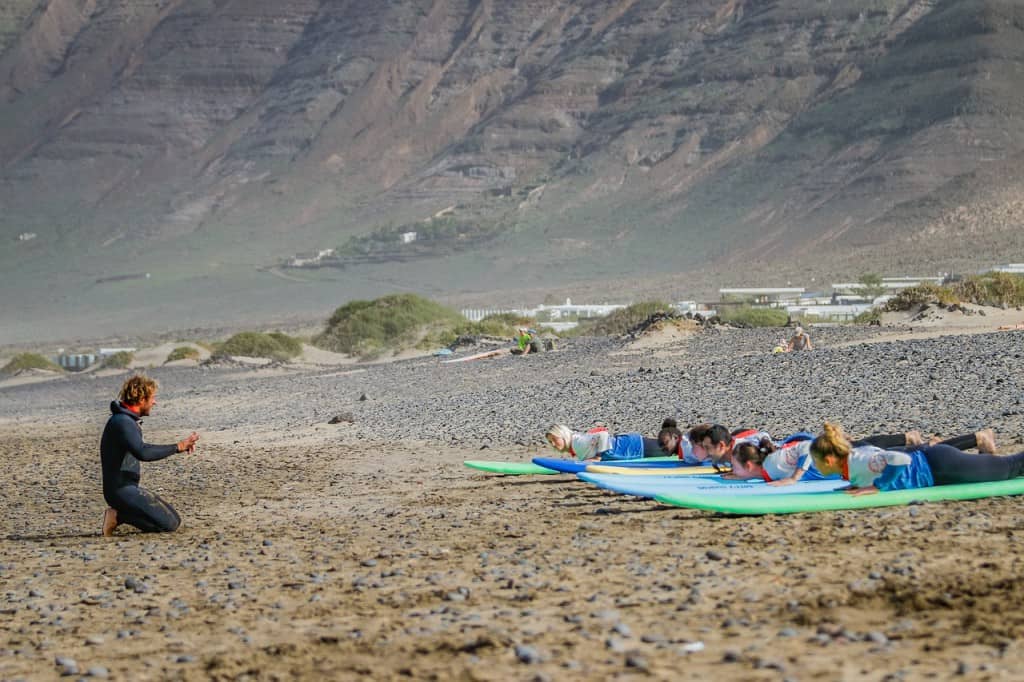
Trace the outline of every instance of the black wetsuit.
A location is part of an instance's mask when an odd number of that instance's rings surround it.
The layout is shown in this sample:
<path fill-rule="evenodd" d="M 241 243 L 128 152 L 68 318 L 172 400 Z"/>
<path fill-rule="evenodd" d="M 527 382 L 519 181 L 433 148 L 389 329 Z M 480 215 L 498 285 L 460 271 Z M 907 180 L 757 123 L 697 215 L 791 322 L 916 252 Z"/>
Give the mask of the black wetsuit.
<path fill-rule="evenodd" d="M 140 474 L 140 461 L 156 461 L 177 453 L 177 445 L 150 445 L 143 441 L 139 415 L 126 408 L 115 400 L 110 407 L 112 414 L 105 427 L 100 444 L 102 468 L 103 492 L 107 504 L 116 511 L 119 523 L 126 523 L 146 532 L 164 532 L 176 530 L 180 524 L 180 517 L 172 506 L 153 493 L 139 486 Z"/>
<path fill-rule="evenodd" d="M 924 449 L 925 445 L 907 445 L 905 434 L 892 434 L 890 435 L 874 435 L 851 443 L 853 447 L 858 447 L 869 445 L 886 450 L 893 450 L 907 452 Z M 961 451 L 977 447 L 976 433 L 971 433 L 954 437 L 938 443 L 938 445 L 948 445 Z"/>

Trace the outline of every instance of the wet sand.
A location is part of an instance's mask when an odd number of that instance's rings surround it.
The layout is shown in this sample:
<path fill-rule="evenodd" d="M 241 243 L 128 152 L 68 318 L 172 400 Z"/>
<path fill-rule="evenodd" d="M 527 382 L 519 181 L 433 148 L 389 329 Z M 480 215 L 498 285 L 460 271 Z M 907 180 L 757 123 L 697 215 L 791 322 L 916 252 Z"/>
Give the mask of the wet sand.
<path fill-rule="evenodd" d="M 498 477 L 463 468 L 462 459 L 524 460 L 542 452 L 538 443 L 500 434 L 516 409 L 491 417 L 485 400 L 471 419 L 498 434 L 488 448 L 458 439 L 384 437 L 374 415 L 390 415 L 395 427 L 445 413 L 440 394 L 469 394 L 493 375 L 511 371 L 532 387 L 522 369 L 558 359 L 557 353 L 518 365 L 498 364 L 454 372 L 449 383 L 391 391 L 387 376 L 419 376 L 417 363 L 340 376 L 336 368 L 303 369 L 301 373 L 164 369 L 160 403 L 144 426 L 149 442 L 171 442 L 195 426 L 204 434 L 198 454 L 143 465 L 143 483 L 173 502 L 185 520 L 177 533 L 150 536 L 121 528 L 112 540 L 99 536 L 102 511 L 97 448 L 106 403 L 121 378 L 79 379 L 5 389 L 0 464 L 7 473 L 0 542 L 0 679 L 55 679 L 63 674 L 125 680 L 439 679 L 482 680 L 606 679 L 891 680 L 932 678 L 1019 679 L 1024 668 L 1021 498 L 773 517 L 730 517 L 669 507 L 593 489 L 566 476 Z M 573 375 L 626 381 L 637 358 L 616 360 L 601 347 L 572 367 Z M 1004 451 L 1015 446 L 1017 415 L 995 425 Z M 961 339 L 951 346 L 966 363 L 991 351 Z M 948 423 L 963 426 L 978 416 L 949 405 Z M 715 357 L 746 353 L 746 344 L 714 343 Z M 274 415 L 271 401 L 298 398 L 292 413 Z M 355 422 L 327 426 L 327 416 L 350 409 Z M 550 399 L 566 401 L 554 376 Z M 864 345 L 831 351 L 864 355 Z M 409 415 L 413 399 L 422 399 L 423 412 Z M 1019 373 L 1003 388 L 1019 392 Z M 997 339 L 1012 348 L 1022 335 Z"/>

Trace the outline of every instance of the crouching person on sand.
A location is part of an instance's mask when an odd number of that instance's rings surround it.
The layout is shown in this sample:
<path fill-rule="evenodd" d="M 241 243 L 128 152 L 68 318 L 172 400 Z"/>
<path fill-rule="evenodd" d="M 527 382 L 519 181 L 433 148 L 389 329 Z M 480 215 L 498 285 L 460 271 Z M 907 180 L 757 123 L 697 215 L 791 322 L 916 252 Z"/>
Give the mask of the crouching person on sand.
<path fill-rule="evenodd" d="M 194 452 L 199 436 L 194 432 L 179 442 L 167 445 L 153 445 L 143 442 L 140 418 L 149 416 L 156 403 L 157 381 L 136 374 L 125 381 L 119 395 L 119 400 L 110 403 L 111 415 L 106 424 L 100 444 L 104 497 L 109 507 L 104 513 L 102 529 L 103 536 L 110 536 L 119 524 L 128 524 L 144 532 L 167 532 L 176 530 L 180 524 L 180 517 L 173 507 L 152 492 L 140 486 L 140 461 L 156 461 L 181 452 Z"/>

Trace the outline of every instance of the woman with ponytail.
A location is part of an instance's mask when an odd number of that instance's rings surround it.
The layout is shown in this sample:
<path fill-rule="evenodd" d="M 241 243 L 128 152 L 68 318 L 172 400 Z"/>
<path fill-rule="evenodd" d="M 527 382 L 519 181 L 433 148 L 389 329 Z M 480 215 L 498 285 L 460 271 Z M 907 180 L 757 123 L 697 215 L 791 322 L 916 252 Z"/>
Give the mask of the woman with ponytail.
<path fill-rule="evenodd" d="M 838 474 L 824 475 L 815 467 L 811 452 L 812 439 L 795 434 L 778 445 L 767 438 L 763 438 L 756 444 L 745 441 L 734 447 L 731 458 L 732 473 L 727 477 L 741 479 L 763 479 L 775 486 L 789 485 L 802 480 L 820 480 L 833 477 L 838 478 Z M 922 439 L 919 432 L 911 431 L 906 433 L 876 435 L 848 443 L 852 449 L 871 447 L 906 452 L 922 447 Z M 994 437 L 989 429 L 979 432 L 956 437 L 942 442 L 961 450 L 977 447 L 982 452 L 992 453 L 995 449 Z"/>
<path fill-rule="evenodd" d="M 822 474 L 839 474 L 850 483 L 847 492 L 857 495 L 891 490 L 908 489 L 941 485 L 1007 480 L 1024 474 L 1024 452 L 1007 456 L 986 453 L 972 454 L 964 452 L 952 443 L 965 437 L 938 444 L 910 446 L 903 450 L 884 450 L 872 445 L 854 446 L 839 425 L 825 422 L 822 433 L 810 444 L 810 452 L 815 465 Z M 982 443 L 980 436 L 986 432 L 974 433 L 976 445 Z"/>

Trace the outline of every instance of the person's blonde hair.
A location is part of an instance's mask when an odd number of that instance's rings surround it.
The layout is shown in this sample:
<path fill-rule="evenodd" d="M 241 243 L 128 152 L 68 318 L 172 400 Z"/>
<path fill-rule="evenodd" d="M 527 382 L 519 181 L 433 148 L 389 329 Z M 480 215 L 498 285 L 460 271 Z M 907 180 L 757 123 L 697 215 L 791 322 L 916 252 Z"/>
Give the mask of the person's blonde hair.
<path fill-rule="evenodd" d="M 811 454 L 814 459 L 820 461 L 829 456 L 837 457 L 841 461 L 845 461 L 849 456 L 852 446 L 840 425 L 825 422 L 822 433 L 815 438 L 810 447 Z"/>
<path fill-rule="evenodd" d="M 119 400 L 124 403 L 130 405 L 137 405 L 143 401 L 149 399 L 156 392 L 158 385 L 156 380 L 143 375 L 136 374 L 128 378 L 123 384 L 120 390 L 119 396 Z"/>
<path fill-rule="evenodd" d="M 559 424 L 550 425 L 545 432 L 545 440 L 549 436 L 555 436 L 562 439 L 564 446 L 561 452 L 567 452 L 571 449 L 573 431 L 566 426 Z"/>

